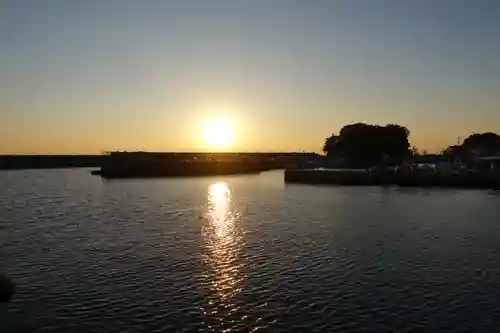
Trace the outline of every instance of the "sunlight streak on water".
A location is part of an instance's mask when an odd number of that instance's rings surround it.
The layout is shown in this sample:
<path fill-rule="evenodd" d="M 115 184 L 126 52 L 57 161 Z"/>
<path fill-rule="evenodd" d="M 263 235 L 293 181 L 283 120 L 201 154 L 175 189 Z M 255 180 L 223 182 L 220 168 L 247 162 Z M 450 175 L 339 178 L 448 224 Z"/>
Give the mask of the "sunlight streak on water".
<path fill-rule="evenodd" d="M 239 215 L 235 211 L 229 187 L 224 183 L 214 183 L 208 187 L 207 206 L 205 217 L 205 223 L 202 228 L 203 239 L 205 247 L 204 261 L 207 269 L 203 280 L 208 281 L 210 289 L 216 297 L 209 302 L 204 311 L 209 323 L 215 321 L 224 326 L 223 319 L 239 310 L 233 298 L 241 291 L 241 287 L 244 277 L 241 272 L 242 235 L 239 226 Z"/>

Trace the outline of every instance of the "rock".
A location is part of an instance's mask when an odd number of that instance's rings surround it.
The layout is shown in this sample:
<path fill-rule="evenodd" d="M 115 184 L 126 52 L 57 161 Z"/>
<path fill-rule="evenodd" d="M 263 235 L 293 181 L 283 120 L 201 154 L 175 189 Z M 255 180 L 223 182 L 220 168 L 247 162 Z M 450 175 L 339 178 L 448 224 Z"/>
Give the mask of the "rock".
<path fill-rule="evenodd" d="M 5 275 L 1 273 L 0 274 L 0 302 L 7 302 L 11 299 L 14 294 L 16 290 L 15 285 L 11 279 Z"/>

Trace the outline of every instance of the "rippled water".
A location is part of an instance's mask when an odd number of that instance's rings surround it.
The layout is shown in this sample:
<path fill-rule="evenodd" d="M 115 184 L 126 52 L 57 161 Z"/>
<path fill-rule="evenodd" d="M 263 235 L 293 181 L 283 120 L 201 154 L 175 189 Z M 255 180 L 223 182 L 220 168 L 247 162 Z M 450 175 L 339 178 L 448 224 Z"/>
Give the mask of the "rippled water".
<path fill-rule="evenodd" d="M 89 169 L 0 172 L 0 270 L 6 271 L 18 284 L 18 293 L 10 304 L 0 304 L 0 332 L 204 332 L 266 331 L 303 332 L 381 332 L 464 331 L 491 332 L 500 330 L 500 196 L 497 192 L 445 190 L 405 190 L 393 188 L 286 186 L 281 172 L 271 172 L 260 175 L 205 178 L 104 181 L 89 175 Z"/>

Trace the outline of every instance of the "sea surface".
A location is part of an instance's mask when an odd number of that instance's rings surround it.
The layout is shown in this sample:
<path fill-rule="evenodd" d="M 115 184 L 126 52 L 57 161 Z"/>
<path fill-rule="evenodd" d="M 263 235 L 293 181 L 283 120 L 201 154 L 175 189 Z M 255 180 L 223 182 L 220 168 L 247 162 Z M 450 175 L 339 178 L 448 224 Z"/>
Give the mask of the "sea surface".
<path fill-rule="evenodd" d="M 0 304 L 0 332 L 370 332 L 500 332 L 500 193 L 493 191 L 285 185 L 281 170 L 256 175 L 195 178 L 104 181 L 89 175 L 89 169 L 0 171 L 0 270 L 10 275 L 17 284 L 18 292 L 9 304 Z"/>

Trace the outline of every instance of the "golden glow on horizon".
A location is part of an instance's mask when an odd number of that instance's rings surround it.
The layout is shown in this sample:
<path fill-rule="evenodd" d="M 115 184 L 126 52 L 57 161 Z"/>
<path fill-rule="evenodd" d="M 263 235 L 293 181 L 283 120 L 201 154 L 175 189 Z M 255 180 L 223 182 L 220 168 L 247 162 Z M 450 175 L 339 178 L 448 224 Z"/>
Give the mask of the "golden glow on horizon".
<path fill-rule="evenodd" d="M 206 123 L 204 129 L 203 134 L 206 144 L 211 148 L 223 148 L 227 147 L 232 144 L 234 137 L 234 130 L 232 124 L 226 119 L 213 119 Z"/>

